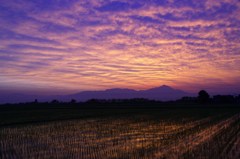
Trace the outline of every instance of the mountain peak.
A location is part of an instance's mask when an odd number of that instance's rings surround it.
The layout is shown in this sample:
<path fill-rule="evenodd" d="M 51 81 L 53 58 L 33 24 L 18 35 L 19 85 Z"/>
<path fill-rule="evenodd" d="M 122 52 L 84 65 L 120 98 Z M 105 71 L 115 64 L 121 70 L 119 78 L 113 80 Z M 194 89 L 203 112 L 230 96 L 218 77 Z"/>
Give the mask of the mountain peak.
<path fill-rule="evenodd" d="M 10 101 L 13 102 L 20 102 L 33 101 L 37 98 L 41 101 L 48 101 L 51 99 L 57 99 L 63 101 L 70 101 L 71 99 L 75 99 L 78 101 L 86 101 L 90 99 L 123 99 L 142 98 L 165 101 L 170 100 L 174 100 L 182 98 L 184 96 L 193 96 L 193 94 L 190 94 L 181 90 L 175 89 L 171 87 L 166 85 L 161 86 L 145 90 L 136 91 L 136 90 L 124 88 L 116 88 L 98 91 L 86 91 L 68 95 L 64 96 L 48 96 L 44 97 L 42 96 L 22 95 L 0 95 L 0 103 L 6 103 Z"/>
<path fill-rule="evenodd" d="M 171 87 L 166 85 L 162 85 L 162 86 L 149 89 L 147 90 L 150 91 L 165 91 L 163 92 L 168 91 L 172 91 L 176 90 Z"/>
<path fill-rule="evenodd" d="M 136 91 L 136 90 L 124 88 L 116 88 L 108 89 L 101 91 L 95 91 L 91 93 L 91 91 L 87 93 L 85 92 L 81 92 L 73 96 L 78 100 L 81 101 L 85 101 L 93 98 L 96 99 L 123 99 L 140 98 L 144 98 L 149 99 L 166 101 L 169 100 L 174 100 L 179 99 L 184 96 L 190 96 L 192 95 L 181 90 L 175 89 L 167 85 L 163 85 L 161 86 L 145 90 Z"/>
<path fill-rule="evenodd" d="M 172 87 L 165 85 L 163 85 L 158 88 L 167 89 L 174 89 Z"/>

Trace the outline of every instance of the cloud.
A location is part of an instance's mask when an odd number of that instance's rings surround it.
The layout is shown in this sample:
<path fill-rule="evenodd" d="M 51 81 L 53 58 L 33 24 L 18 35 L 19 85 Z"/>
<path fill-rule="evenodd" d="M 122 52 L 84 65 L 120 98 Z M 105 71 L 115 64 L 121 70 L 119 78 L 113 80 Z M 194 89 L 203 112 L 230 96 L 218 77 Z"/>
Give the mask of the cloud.
<path fill-rule="evenodd" d="M 238 2 L 239 4 L 238 0 L 206 0 L 205 4 L 205 8 L 208 9 L 220 8 L 221 7 L 224 5 L 228 4 L 232 5 L 236 5 Z"/>
<path fill-rule="evenodd" d="M 2 69 L 0 73 L 4 78 L 0 78 L 0 86 L 19 85 L 25 86 L 32 81 L 32 87 L 45 89 L 54 88 L 64 89 L 70 92 L 81 90 L 98 89 L 117 87 L 124 87 L 140 89 L 166 84 L 179 88 L 191 90 L 197 90 L 204 86 L 211 86 L 205 81 L 215 81 L 219 87 L 222 82 L 231 85 L 237 84 L 240 73 L 238 69 L 240 61 L 239 52 L 239 5 L 233 0 L 210 1 L 208 0 L 199 2 L 194 0 L 188 1 L 146 1 L 103 1 L 97 0 L 65 1 L 43 1 L 39 2 L 31 1 L 22 1 L 17 4 L 12 1 L 4 2 L 0 6 L 5 9 L 0 11 L 1 18 L 0 35 L 0 58 Z"/>
<path fill-rule="evenodd" d="M 131 6 L 127 3 L 126 2 L 115 1 L 108 3 L 96 9 L 103 12 L 110 11 L 122 11 L 130 9 Z"/>

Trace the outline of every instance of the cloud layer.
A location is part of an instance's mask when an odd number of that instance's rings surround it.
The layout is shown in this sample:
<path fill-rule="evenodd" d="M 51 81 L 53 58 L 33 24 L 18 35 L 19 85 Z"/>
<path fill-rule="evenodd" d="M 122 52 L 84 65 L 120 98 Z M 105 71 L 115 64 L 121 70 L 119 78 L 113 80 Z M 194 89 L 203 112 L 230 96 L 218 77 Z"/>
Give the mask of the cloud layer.
<path fill-rule="evenodd" d="M 120 0 L 46 0 L 36 1 L 14 0 L 0 0 L 0 88 L 4 90 L 19 90 L 57 93 L 62 92 L 68 93 L 83 90 L 93 90 L 117 87 L 143 89 L 164 84 L 191 91 L 196 91 L 200 89 L 207 89 L 213 92 L 218 91 L 235 92 L 240 89 L 240 5 L 239 0 L 186 0 L 182 1 L 176 0 Z"/>

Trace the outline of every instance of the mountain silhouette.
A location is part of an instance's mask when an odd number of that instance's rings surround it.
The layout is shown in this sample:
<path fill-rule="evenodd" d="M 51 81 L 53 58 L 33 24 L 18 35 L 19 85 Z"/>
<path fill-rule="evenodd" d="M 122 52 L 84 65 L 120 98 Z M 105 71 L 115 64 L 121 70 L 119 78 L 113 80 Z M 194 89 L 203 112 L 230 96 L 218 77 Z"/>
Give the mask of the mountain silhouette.
<path fill-rule="evenodd" d="M 71 98 L 73 98 L 79 101 L 85 101 L 91 99 L 125 99 L 140 98 L 144 98 L 149 99 L 166 101 L 169 100 L 174 100 L 179 99 L 184 96 L 193 96 L 193 94 L 185 92 L 181 90 L 174 89 L 168 86 L 164 85 L 162 85 L 162 86 L 145 90 L 135 91 L 137 90 L 127 89 L 121 89 L 119 88 L 109 89 L 102 91 L 87 91 L 81 92 L 74 94 L 68 96 L 69 100 Z"/>
<path fill-rule="evenodd" d="M 51 101 L 54 99 L 61 101 L 67 102 L 71 100 L 72 99 L 74 99 L 78 101 L 84 101 L 82 102 L 92 99 L 126 99 L 139 98 L 143 98 L 157 100 L 166 101 L 179 99 L 184 96 L 197 96 L 194 94 L 188 93 L 181 90 L 178 90 L 173 88 L 166 85 L 162 85 L 162 86 L 149 89 L 145 90 L 141 90 L 139 91 L 131 89 L 126 89 L 118 88 L 108 89 L 100 91 L 85 91 L 73 94 L 68 95 L 56 96 L 44 96 L 36 95 L 14 94 L 0 94 L 0 104 L 7 103 L 33 102 L 36 99 L 41 102 Z"/>

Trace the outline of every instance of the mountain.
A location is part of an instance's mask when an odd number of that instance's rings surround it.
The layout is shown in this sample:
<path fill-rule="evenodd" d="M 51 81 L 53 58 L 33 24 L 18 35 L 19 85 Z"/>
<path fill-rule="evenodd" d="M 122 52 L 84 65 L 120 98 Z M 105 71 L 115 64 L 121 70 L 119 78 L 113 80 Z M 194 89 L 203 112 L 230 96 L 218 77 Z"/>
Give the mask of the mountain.
<path fill-rule="evenodd" d="M 0 94 L 0 104 L 7 103 L 33 102 L 36 99 L 41 102 L 51 101 L 54 99 L 67 102 L 71 100 L 72 99 L 74 99 L 78 101 L 86 101 L 90 99 L 123 99 L 142 98 L 165 101 L 179 99 L 184 96 L 194 96 L 196 95 L 185 92 L 181 90 L 174 89 L 168 86 L 164 85 L 162 85 L 162 86 L 145 90 L 135 91 L 137 90 L 127 89 L 123 89 L 119 88 L 109 89 L 101 91 L 85 91 L 74 94 L 69 95 L 55 96 L 44 96 L 17 94 Z"/>
<path fill-rule="evenodd" d="M 86 91 L 75 94 L 74 94 L 67 96 L 68 100 L 72 98 L 77 100 L 78 101 L 85 101 L 91 99 L 123 99 L 140 98 L 144 98 L 158 100 L 166 101 L 170 100 L 174 100 L 179 99 L 184 96 L 195 96 L 192 94 L 188 93 L 181 90 L 174 89 L 168 86 L 164 85 L 162 86 L 145 90 L 135 91 L 137 90 L 125 89 L 116 88 L 114 89 L 108 89 L 104 91 Z"/>
<path fill-rule="evenodd" d="M 86 91 L 71 95 L 67 96 L 69 99 L 72 98 L 77 100 L 78 101 L 85 101 L 91 99 L 123 99 L 138 98 L 137 91 L 129 89 L 124 89 L 116 88 L 114 89 L 109 89 L 102 91 Z"/>
<path fill-rule="evenodd" d="M 164 85 L 162 85 L 162 86 L 146 90 L 140 91 L 139 92 L 140 96 L 142 96 L 144 98 L 158 100 L 166 101 L 170 100 L 174 100 L 182 98 L 184 96 L 194 96 L 193 94 L 185 92 L 181 90 L 174 89 L 168 86 Z"/>

